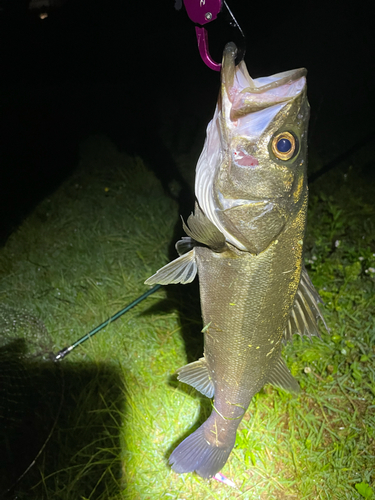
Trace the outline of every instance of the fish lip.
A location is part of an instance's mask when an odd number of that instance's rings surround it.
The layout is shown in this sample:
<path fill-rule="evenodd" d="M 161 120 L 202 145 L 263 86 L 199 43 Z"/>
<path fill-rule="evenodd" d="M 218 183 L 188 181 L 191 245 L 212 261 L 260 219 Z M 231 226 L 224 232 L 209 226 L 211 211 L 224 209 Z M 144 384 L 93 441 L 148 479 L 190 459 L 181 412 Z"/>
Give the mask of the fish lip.
<path fill-rule="evenodd" d="M 259 77 L 255 79 L 251 78 L 247 70 L 246 64 L 242 61 L 236 67 L 235 62 L 237 54 L 237 48 L 233 42 L 229 42 L 225 47 L 223 55 L 223 68 L 222 75 L 224 86 L 229 97 L 231 94 L 230 90 L 236 85 L 239 93 L 252 92 L 250 93 L 260 94 L 272 89 L 276 89 L 284 85 L 289 84 L 307 76 L 307 68 L 298 68 L 281 72 L 264 77 Z M 296 96 L 290 96 L 291 99 Z"/>
<path fill-rule="evenodd" d="M 251 85 L 248 87 L 244 87 L 239 93 L 244 93 L 250 89 L 251 93 L 260 94 L 272 89 L 276 89 L 284 85 L 290 84 L 305 77 L 307 74 L 307 70 L 304 68 L 298 68 L 290 71 L 282 72 L 276 74 L 265 77 L 260 77 L 251 81 L 255 84 L 261 80 L 269 80 L 269 82 L 265 84 L 260 86 L 256 85 L 255 86 Z M 298 92 L 297 90 L 296 95 L 301 92 L 297 86 Z M 302 86 L 301 84 L 301 89 L 304 87 L 305 83 L 304 81 Z M 290 96 L 291 99 L 296 96 Z"/>

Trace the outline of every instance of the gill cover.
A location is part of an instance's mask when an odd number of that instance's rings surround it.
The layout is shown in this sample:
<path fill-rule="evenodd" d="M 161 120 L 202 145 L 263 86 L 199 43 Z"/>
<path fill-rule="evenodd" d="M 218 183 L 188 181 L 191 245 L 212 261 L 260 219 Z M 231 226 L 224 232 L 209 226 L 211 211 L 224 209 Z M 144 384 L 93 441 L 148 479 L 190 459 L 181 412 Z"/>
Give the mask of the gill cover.
<path fill-rule="evenodd" d="M 261 252 L 271 244 L 291 218 L 295 217 L 306 198 L 307 188 L 305 179 L 307 130 L 309 110 L 306 94 L 306 72 L 303 68 L 253 80 L 249 75 L 244 61 L 235 66 L 236 46 L 232 42 L 225 47 L 223 58 L 221 90 L 213 119 L 208 126 L 205 144 L 197 165 L 195 191 L 200 208 L 225 237 L 226 241 L 241 250 L 257 254 Z"/>

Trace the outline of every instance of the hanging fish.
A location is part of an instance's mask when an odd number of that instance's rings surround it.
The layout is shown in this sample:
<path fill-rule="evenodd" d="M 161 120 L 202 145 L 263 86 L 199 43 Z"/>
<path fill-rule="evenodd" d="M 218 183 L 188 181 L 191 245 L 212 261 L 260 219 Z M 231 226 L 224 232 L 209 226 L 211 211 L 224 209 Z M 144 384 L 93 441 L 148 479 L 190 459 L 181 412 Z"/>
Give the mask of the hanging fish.
<path fill-rule="evenodd" d="M 178 378 L 214 400 L 211 416 L 175 449 L 170 458 L 172 469 L 179 473 L 196 471 L 202 478 L 211 478 L 224 466 L 235 443 L 237 429 L 254 395 L 268 382 L 297 393 L 300 387 L 281 358 L 282 345 L 295 334 L 319 337 L 317 322 L 322 317 L 318 305 L 320 299 L 303 266 L 303 240 L 305 231 L 308 194 L 306 175 L 307 135 L 309 108 L 306 93 L 306 69 L 299 69 L 253 80 L 249 75 L 244 62 L 235 66 L 236 46 L 231 42 L 225 47 L 221 75 L 221 90 L 213 119 L 208 125 L 206 141 L 197 165 L 195 186 L 196 200 L 195 212 L 183 226 L 187 236 L 175 244 L 180 257 L 165 266 L 147 280 L 146 284 L 190 283 L 198 272 L 204 329 L 204 357 L 178 370 Z"/>

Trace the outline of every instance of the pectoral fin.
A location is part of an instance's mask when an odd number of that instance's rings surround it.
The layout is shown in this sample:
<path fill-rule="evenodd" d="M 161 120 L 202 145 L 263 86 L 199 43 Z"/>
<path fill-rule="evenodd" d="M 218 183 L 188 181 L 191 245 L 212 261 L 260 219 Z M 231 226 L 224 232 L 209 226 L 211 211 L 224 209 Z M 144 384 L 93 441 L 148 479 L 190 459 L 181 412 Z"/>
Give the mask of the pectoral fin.
<path fill-rule="evenodd" d="M 221 251 L 225 246 L 225 237 L 209 219 L 205 215 L 196 203 L 194 215 L 192 213 L 189 217 L 186 225 L 183 221 L 183 227 L 186 234 L 194 240 L 209 247 L 214 251 Z"/>
<path fill-rule="evenodd" d="M 177 241 L 175 245 L 175 247 L 177 251 L 180 256 L 187 253 L 191 250 L 196 246 L 197 246 L 197 242 L 193 239 L 190 237 L 182 237 L 182 239 Z"/>
<path fill-rule="evenodd" d="M 318 320 L 321 319 L 327 331 L 329 331 L 324 319 L 319 308 L 318 304 L 323 302 L 314 287 L 305 268 L 303 268 L 300 282 L 292 309 L 288 321 L 284 336 L 284 341 L 289 341 L 295 333 L 308 336 L 310 338 L 314 336 L 320 337 L 318 326 Z"/>
<path fill-rule="evenodd" d="M 291 374 L 281 357 L 279 357 L 269 377 L 268 381 L 272 384 L 280 387 L 290 392 L 300 392 L 300 386 L 296 380 Z"/>
<path fill-rule="evenodd" d="M 209 373 L 207 365 L 205 358 L 200 358 L 199 360 L 184 366 L 177 371 L 178 375 L 178 380 L 190 385 L 207 397 L 212 398 L 214 394 L 214 385 Z"/>
<path fill-rule="evenodd" d="M 171 284 L 179 284 L 177 283 L 186 284 L 192 282 L 196 276 L 197 270 L 197 266 L 195 258 L 195 248 L 179 257 L 160 269 L 152 276 L 145 281 L 145 284 L 151 285 L 158 284 L 164 285 Z"/>

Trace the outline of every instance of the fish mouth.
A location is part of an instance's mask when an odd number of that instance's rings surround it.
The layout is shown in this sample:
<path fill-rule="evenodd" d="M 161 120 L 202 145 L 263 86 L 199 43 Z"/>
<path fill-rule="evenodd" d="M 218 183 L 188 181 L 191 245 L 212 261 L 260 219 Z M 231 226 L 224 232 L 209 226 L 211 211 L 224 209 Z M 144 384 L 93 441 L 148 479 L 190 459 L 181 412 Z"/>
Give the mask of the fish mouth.
<path fill-rule="evenodd" d="M 285 103 L 293 99 L 305 89 L 307 69 L 301 68 L 280 73 L 270 76 L 251 79 L 243 60 L 236 68 L 235 63 L 237 49 L 234 43 L 230 43 L 225 46 L 223 57 L 222 76 L 223 90 L 230 104 L 230 109 L 229 116 L 231 121 L 234 121 L 241 117 L 276 105 Z"/>

